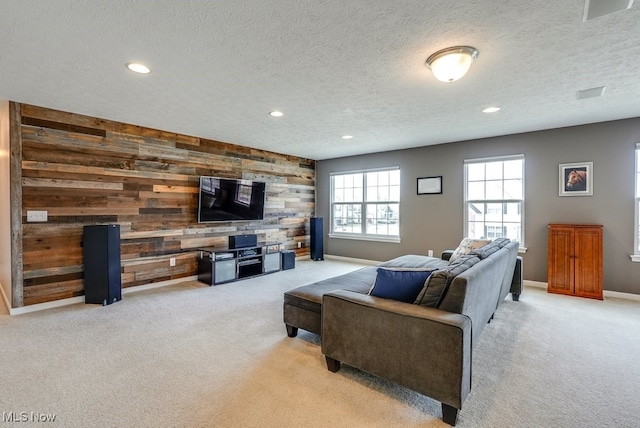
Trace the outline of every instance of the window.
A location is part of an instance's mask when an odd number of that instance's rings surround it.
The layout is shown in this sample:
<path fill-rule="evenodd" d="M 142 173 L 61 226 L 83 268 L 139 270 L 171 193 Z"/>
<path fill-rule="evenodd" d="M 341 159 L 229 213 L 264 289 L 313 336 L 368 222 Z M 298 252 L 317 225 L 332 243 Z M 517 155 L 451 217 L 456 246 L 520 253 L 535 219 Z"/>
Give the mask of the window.
<path fill-rule="evenodd" d="M 640 255 L 640 143 L 637 143 L 635 153 L 635 175 L 635 213 L 634 254 L 636 255 Z M 636 260 L 633 261 L 640 261 L 640 259 Z"/>
<path fill-rule="evenodd" d="M 331 174 L 331 234 L 355 237 L 376 237 L 384 239 L 392 238 L 399 238 L 400 175 L 400 171 L 398 167 L 391 169 Z"/>
<path fill-rule="evenodd" d="M 252 186 L 251 181 L 245 180 L 239 180 L 236 187 L 236 194 L 235 201 L 240 204 L 247 206 L 250 206 L 252 191 Z"/>
<path fill-rule="evenodd" d="M 464 163 L 465 237 L 484 239 L 492 239 L 503 237 L 520 242 L 520 246 L 524 246 L 524 240 L 522 234 L 524 223 L 523 215 L 524 193 L 524 155 L 468 160 Z"/>

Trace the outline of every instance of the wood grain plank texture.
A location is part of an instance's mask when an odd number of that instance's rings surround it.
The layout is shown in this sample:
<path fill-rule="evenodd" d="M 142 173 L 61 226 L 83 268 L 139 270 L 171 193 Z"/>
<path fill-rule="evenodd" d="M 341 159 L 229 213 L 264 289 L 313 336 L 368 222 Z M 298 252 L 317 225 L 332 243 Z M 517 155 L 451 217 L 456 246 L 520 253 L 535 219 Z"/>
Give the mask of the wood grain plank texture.
<path fill-rule="evenodd" d="M 116 223 L 121 226 L 121 263 L 123 288 L 197 275 L 198 247 L 226 246 L 230 235 L 256 232 L 260 241 L 280 241 L 285 249 L 293 249 L 299 255 L 308 255 L 309 219 L 315 213 L 315 161 L 246 147 L 24 104 L 15 104 L 14 137 L 20 145 L 12 172 L 17 181 L 19 200 L 15 201 L 16 215 L 21 214 L 20 245 L 16 247 L 20 266 L 16 307 L 78 296 L 84 294 L 82 239 L 83 225 Z M 198 224 L 196 217 L 200 175 L 259 180 L 267 183 L 265 220 Z M 26 211 L 47 210 L 47 223 L 26 223 Z M 170 266 L 169 258 L 176 258 L 176 266 Z M 298 250 L 298 242 L 306 244 Z"/>

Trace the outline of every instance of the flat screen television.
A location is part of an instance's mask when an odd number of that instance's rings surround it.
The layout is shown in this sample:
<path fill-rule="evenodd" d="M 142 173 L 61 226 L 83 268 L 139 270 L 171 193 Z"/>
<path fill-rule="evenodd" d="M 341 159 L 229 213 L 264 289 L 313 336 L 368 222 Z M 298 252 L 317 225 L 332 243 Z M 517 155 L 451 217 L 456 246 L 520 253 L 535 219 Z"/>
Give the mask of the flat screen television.
<path fill-rule="evenodd" d="M 264 218 L 264 207 L 266 194 L 265 190 L 266 184 L 258 181 L 201 176 L 199 190 L 198 215 L 198 222 L 242 221 L 251 220 L 260 220 Z"/>

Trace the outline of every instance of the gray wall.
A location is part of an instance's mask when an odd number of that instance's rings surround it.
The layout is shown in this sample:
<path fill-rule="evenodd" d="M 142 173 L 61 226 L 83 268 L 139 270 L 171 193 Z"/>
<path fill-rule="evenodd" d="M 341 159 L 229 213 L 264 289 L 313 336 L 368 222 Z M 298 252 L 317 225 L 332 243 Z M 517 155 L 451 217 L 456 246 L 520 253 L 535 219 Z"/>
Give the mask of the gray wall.
<path fill-rule="evenodd" d="M 455 248 L 463 237 L 463 160 L 468 159 L 517 154 L 525 154 L 525 225 L 524 238 L 527 251 L 524 255 L 524 279 L 543 282 L 547 282 L 547 223 L 591 223 L 604 225 L 604 289 L 613 291 L 640 294 L 640 263 L 631 262 L 629 255 L 633 254 L 634 238 L 634 156 L 635 144 L 640 141 L 640 118 L 520 134 L 366 155 L 318 161 L 316 178 L 317 192 L 316 215 L 324 218 L 324 230 L 329 231 L 330 205 L 329 174 L 335 172 L 400 165 L 401 171 L 401 243 L 384 243 L 324 237 L 325 254 L 374 260 L 384 260 L 404 254 L 425 254 L 432 248 L 437 256 L 444 249 Z M 558 164 L 575 162 L 593 162 L 593 196 L 559 197 L 558 192 Z M 416 195 L 416 179 L 419 177 L 443 175 L 443 195 Z"/>

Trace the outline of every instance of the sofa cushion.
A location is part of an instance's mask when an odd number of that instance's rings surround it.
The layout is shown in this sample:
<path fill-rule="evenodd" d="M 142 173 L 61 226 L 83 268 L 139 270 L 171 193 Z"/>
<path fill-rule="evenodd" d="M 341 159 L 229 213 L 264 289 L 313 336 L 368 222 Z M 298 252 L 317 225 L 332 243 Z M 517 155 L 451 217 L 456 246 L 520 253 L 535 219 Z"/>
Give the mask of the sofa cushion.
<path fill-rule="evenodd" d="M 423 288 L 415 299 L 414 303 L 422 306 L 431 307 L 438 307 L 442 301 L 449 286 L 455 277 L 480 261 L 480 258 L 474 255 L 463 255 L 452 262 L 447 266 L 433 272 L 425 283 Z"/>
<path fill-rule="evenodd" d="M 512 241 L 511 240 L 507 238 L 497 238 L 493 240 L 492 243 L 496 245 L 500 248 L 502 248 Z"/>
<path fill-rule="evenodd" d="M 450 263 L 456 260 L 458 257 L 469 254 L 472 251 L 479 248 L 484 246 L 490 243 L 491 241 L 486 239 L 482 239 L 464 238 L 459 245 L 454 251 L 449 260 Z"/>
<path fill-rule="evenodd" d="M 476 249 L 473 250 L 468 254 L 478 256 L 481 260 L 498 251 L 501 247 L 500 247 L 492 242 L 488 244 Z"/>
<path fill-rule="evenodd" d="M 360 293 L 365 294 L 369 291 L 375 279 L 377 267 L 369 266 L 346 274 L 333 277 L 310 284 L 295 288 L 284 293 L 284 301 L 285 305 L 291 305 L 319 313 L 321 309 L 322 295 L 338 289 L 344 289 Z"/>
<path fill-rule="evenodd" d="M 376 279 L 369 293 L 372 296 L 396 300 L 408 303 L 413 303 L 424 286 L 425 282 L 430 275 L 432 271 L 423 269 L 402 269 L 378 268 Z"/>
<path fill-rule="evenodd" d="M 404 255 L 378 264 L 378 267 L 393 268 L 420 268 L 434 270 L 448 265 L 448 261 L 443 260 L 440 258 L 432 257 L 421 255 Z"/>

